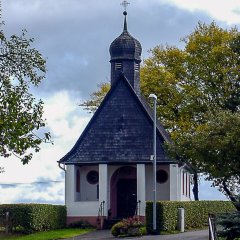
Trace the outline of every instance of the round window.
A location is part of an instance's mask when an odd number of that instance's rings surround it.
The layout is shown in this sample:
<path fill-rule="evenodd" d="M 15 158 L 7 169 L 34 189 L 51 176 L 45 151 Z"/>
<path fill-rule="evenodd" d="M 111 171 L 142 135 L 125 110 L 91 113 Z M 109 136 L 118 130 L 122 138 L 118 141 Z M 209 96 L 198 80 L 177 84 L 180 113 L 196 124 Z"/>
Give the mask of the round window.
<path fill-rule="evenodd" d="M 97 171 L 93 170 L 89 172 L 88 171 L 87 178 L 88 183 L 93 184 L 97 184 L 99 181 L 99 175 Z"/>
<path fill-rule="evenodd" d="M 156 176 L 158 184 L 159 183 L 165 183 L 168 179 L 168 173 L 164 170 L 160 169 L 162 170 L 158 170 L 157 172 L 157 176 Z"/>

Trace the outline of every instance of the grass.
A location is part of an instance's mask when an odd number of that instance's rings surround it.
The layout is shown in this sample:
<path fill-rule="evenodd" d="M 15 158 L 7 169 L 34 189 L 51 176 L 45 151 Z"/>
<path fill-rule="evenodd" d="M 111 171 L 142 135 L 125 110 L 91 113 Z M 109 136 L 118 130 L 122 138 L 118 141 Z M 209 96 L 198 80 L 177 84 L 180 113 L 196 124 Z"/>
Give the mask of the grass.
<path fill-rule="evenodd" d="M 51 230 L 53 231 L 40 232 L 27 235 L 11 234 L 13 235 L 5 235 L 0 233 L 0 239 L 3 240 L 46 240 L 54 240 L 59 239 L 70 238 L 79 235 L 87 233 L 91 231 L 93 231 L 93 229 L 83 229 L 71 228 L 67 228 L 69 229 Z"/>

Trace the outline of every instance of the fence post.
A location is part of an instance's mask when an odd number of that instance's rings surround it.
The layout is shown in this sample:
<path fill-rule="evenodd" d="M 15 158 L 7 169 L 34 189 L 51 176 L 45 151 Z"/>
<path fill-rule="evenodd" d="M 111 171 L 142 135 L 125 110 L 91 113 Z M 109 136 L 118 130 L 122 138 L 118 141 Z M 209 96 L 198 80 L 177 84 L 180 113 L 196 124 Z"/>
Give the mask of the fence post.
<path fill-rule="evenodd" d="M 184 232 L 185 228 L 185 221 L 184 212 L 184 208 L 179 208 L 178 211 L 178 229 L 180 232 Z"/>
<path fill-rule="evenodd" d="M 217 238 L 216 233 L 216 229 L 215 220 L 216 216 L 213 214 L 209 214 L 209 220 L 208 218 L 209 226 L 209 240 L 216 240 Z"/>

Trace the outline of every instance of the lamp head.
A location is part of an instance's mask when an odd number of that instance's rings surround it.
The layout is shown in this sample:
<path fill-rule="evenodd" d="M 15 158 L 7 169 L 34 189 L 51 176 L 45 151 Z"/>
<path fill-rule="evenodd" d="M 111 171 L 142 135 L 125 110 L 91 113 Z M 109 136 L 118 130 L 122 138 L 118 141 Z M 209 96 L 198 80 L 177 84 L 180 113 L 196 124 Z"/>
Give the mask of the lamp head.
<path fill-rule="evenodd" d="M 150 93 L 149 98 L 153 98 L 153 99 L 157 100 L 157 96 L 155 94 L 151 94 Z"/>

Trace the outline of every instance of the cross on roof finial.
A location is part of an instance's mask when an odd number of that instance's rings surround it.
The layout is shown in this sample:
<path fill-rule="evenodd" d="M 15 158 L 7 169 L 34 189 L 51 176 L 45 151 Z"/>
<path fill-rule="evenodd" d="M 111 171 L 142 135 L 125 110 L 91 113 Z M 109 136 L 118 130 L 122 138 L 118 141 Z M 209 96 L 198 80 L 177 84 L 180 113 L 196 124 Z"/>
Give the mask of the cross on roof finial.
<path fill-rule="evenodd" d="M 124 8 L 125 13 L 127 9 L 127 7 L 130 3 L 126 0 L 124 0 L 121 4 Z"/>

